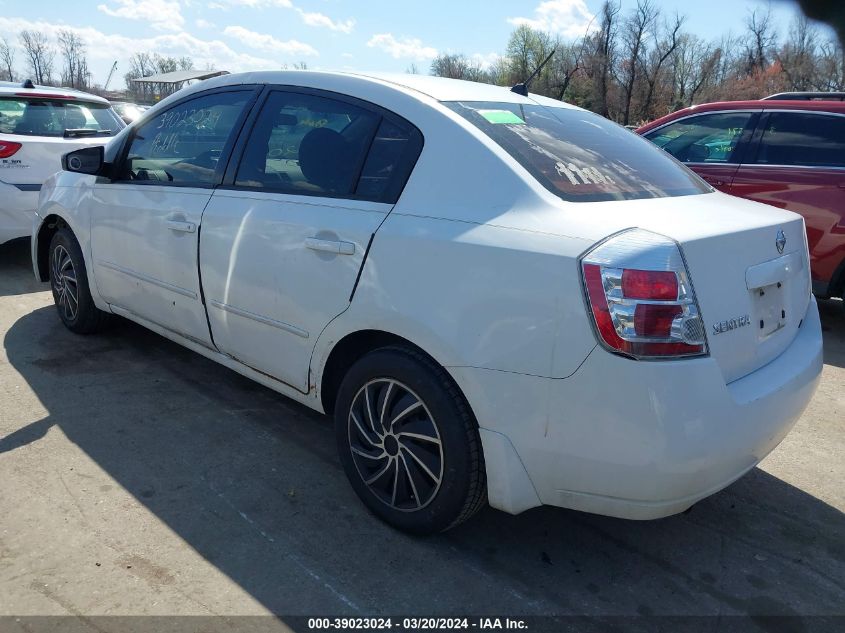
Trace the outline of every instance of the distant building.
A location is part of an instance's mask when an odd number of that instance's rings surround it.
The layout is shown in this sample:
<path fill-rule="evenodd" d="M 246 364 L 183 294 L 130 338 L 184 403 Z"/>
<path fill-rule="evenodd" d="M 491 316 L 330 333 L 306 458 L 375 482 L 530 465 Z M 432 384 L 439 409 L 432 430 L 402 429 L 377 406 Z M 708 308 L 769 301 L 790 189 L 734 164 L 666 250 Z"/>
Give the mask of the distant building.
<path fill-rule="evenodd" d="M 175 92 L 194 81 L 198 81 L 227 74 L 229 71 L 207 70 L 180 70 L 172 72 L 161 73 L 131 80 L 133 85 L 133 98 L 137 101 L 143 103 L 154 103 Z"/>

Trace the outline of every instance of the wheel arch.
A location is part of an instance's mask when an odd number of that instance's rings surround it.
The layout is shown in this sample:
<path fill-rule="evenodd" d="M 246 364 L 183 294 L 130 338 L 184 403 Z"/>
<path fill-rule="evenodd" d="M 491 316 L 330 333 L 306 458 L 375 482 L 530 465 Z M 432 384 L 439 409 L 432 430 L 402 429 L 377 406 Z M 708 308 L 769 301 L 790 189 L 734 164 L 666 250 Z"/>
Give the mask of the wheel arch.
<path fill-rule="evenodd" d="M 43 282 L 49 281 L 49 248 L 53 237 L 58 230 L 65 227 L 75 234 L 72 228 L 65 218 L 57 213 L 49 213 L 44 218 L 33 236 L 33 262 L 37 278 Z"/>
<path fill-rule="evenodd" d="M 346 333 L 333 344 L 326 345 L 325 362 L 319 365 L 316 377 L 317 399 L 326 414 L 332 415 L 339 387 L 344 375 L 355 361 L 367 353 L 378 348 L 399 345 L 411 348 L 428 357 L 448 374 L 478 427 L 481 453 L 483 459 L 486 478 L 487 500 L 491 506 L 512 514 L 518 514 L 528 509 L 541 505 L 537 492 L 511 441 L 504 434 L 484 428 L 471 402 L 466 390 L 448 365 L 408 338 L 389 331 L 376 329 L 362 329 Z"/>
<path fill-rule="evenodd" d="M 367 353 L 380 348 L 392 346 L 401 346 L 410 348 L 422 354 L 441 367 L 449 374 L 466 402 L 466 397 L 457 382 L 442 362 L 424 348 L 405 337 L 385 330 L 375 329 L 362 329 L 350 332 L 341 337 L 333 344 L 329 345 L 323 355 L 325 361 L 320 364 L 315 379 L 318 398 L 325 413 L 329 414 L 333 413 L 338 390 L 345 374 L 353 364 Z"/>

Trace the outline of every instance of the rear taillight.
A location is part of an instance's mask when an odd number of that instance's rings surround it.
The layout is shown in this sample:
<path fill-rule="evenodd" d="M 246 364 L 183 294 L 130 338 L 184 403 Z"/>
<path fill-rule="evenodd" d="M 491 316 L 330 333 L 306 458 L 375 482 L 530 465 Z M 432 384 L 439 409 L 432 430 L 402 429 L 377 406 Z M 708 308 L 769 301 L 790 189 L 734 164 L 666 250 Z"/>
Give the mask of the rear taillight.
<path fill-rule="evenodd" d="M 586 295 L 600 341 L 610 350 L 636 358 L 657 358 L 696 356 L 707 354 L 704 329 L 692 284 L 678 245 L 669 238 L 640 229 L 631 229 L 604 241 L 584 256 L 581 263 Z"/>
<path fill-rule="evenodd" d="M 8 158 L 14 155 L 22 146 L 22 144 L 14 142 L 4 141 L 0 140 L 0 159 L 4 158 Z"/>

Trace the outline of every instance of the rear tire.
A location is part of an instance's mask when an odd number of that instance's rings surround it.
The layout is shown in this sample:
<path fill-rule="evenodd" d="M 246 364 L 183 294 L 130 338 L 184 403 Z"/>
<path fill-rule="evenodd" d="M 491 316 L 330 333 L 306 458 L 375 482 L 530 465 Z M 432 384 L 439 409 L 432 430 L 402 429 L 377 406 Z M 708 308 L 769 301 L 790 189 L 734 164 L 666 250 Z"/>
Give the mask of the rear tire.
<path fill-rule="evenodd" d="M 84 260 L 80 246 L 73 233 L 64 226 L 56 232 L 51 240 L 49 266 L 51 288 L 59 317 L 68 329 L 79 334 L 91 334 L 102 330 L 109 322 L 111 315 L 97 308 L 91 297 Z"/>
<path fill-rule="evenodd" d="M 368 353 L 351 367 L 340 386 L 335 411 L 336 438 L 341 461 L 352 487 L 369 510 L 386 522 L 402 531 L 422 535 L 444 531 L 470 518 L 486 503 L 486 477 L 477 423 L 462 395 L 448 374 L 424 354 L 406 347 L 387 347 Z"/>

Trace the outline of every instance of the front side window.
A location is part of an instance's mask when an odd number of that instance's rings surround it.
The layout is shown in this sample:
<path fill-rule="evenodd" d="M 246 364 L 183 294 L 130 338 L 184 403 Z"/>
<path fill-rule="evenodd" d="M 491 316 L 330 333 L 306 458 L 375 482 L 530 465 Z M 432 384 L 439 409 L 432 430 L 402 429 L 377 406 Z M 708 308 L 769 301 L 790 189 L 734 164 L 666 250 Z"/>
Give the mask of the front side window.
<path fill-rule="evenodd" d="M 769 116 L 760 143 L 755 162 L 759 164 L 784 165 L 845 167 L 845 116 L 840 116 L 804 113 L 772 112 Z"/>
<path fill-rule="evenodd" d="M 236 185 L 296 194 L 339 196 L 353 196 L 368 152 L 381 121 L 380 115 L 370 110 L 348 103 L 315 95 L 276 91 L 269 96 L 251 134 L 236 176 Z"/>
<path fill-rule="evenodd" d="M 578 109 L 491 102 L 449 102 L 444 104 L 471 122 L 496 142 L 549 190 L 565 200 L 578 202 L 689 195 L 706 193 L 711 190 L 696 176 L 649 143 L 630 131 L 598 115 Z"/>
<path fill-rule="evenodd" d="M 167 184 L 204 186 L 214 184 L 218 178 L 219 161 L 246 104 L 252 95 L 252 91 L 232 91 L 203 96 L 185 102 L 157 115 L 139 127 L 131 140 L 126 159 L 119 176 L 121 180 Z"/>
<path fill-rule="evenodd" d="M 15 97 L 13 98 L 0 98 L 0 133 L 33 136 L 61 137 L 66 136 L 106 136 L 114 134 L 125 126 L 107 104 L 96 103 L 66 99 L 53 99 L 29 97 Z"/>
<path fill-rule="evenodd" d="M 730 113 L 716 113 L 686 118 L 667 125 L 646 134 L 647 138 L 682 162 L 689 163 L 736 163 L 735 151 L 745 130 L 754 116 L 754 112 L 732 112 Z"/>

